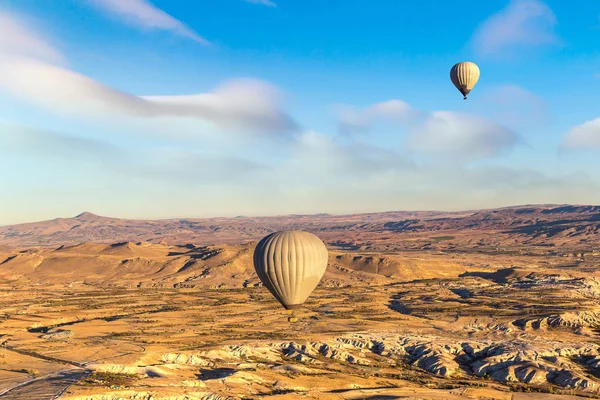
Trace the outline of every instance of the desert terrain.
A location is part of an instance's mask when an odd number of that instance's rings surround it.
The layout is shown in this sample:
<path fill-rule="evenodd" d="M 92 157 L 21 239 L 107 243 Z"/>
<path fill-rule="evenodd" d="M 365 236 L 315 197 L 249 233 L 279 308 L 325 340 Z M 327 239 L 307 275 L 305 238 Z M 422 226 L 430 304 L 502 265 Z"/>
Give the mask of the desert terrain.
<path fill-rule="evenodd" d="M 600 236 L 600 206 L 545 205 L 462 212 L 394 212 L 340 216 L 330 215 L 140 221 L 101 217 L 90 213 L 43 222 L 0 227 L 0 397 L 10 399 L 303 399 L 557 399 L 600 398 Z M 288 314 L 261 284 L 252 267 L 253 248 L 262 236 L 281 229 L 303 229 L 317 234 L 329 248 L 329 265 L 323 280 L 303 308 L 294 312 L 298 322 L 288 322 Z"/>

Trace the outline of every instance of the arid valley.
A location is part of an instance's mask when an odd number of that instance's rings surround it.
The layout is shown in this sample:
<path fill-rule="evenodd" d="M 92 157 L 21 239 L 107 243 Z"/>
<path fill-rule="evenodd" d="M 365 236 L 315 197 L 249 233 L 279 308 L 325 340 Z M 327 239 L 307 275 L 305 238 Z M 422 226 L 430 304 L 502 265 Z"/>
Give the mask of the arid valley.
<path fill-rule="evenodd" d="M 459 1 L 339 0 L 0 0 L 0 400 L 462 400 L 600 400 L 600 1 L 529 0 Z"/>
<path fill-rule="evenodd" d="M 104 218 L 86 212 L 78 217 L 0 228 L 1 327 L 0 388 L 3 398 L 70 399 L 245 399 L 267 398 L 364 399 L 559 399 L 600 397 L 600 275 L 597 268 L 600 263 L 600 207 L 564 206 L 535 206 L 457 213 L 390 213 L 338 216 L 329 215 L 199 220 L 132 221 Z M 257 240 L 276 229 L 305 229 L 322 237 L 330 252 L 326 275 L 304 306 L 295 312 L 298 322 L 288 322 L 288 314 L 261 284 L 252 266 L 252 253 Z"/>

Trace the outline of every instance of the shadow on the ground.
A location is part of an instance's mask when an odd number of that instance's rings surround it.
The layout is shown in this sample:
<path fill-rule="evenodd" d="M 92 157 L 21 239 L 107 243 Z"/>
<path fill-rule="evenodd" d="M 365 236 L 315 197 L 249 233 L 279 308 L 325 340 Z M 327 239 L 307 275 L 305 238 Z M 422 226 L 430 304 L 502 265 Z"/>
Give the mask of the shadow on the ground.
<path fill-rule="evenodd" d="M 197 374 L 197 378 L 201 380 L 223 379 L 232 375 L 237 371 L 231 368 L 217 368 L 215 369 L 201 369 L 199 374 Z"/>

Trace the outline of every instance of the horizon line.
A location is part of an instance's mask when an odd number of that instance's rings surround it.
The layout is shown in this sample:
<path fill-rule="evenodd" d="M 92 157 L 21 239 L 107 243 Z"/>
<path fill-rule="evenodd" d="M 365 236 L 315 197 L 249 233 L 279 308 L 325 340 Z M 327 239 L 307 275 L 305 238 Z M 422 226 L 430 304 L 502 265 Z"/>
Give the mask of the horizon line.
<path fill-rule="evenodd" d="M 184 220 L 200 220 L 223 219 L 275 218 L 292 217 L 308 217 L 327 216 L 332 217 L 357 216 L 375 214 L 402 213 L 434 213 L 443 214 L 472 213 L 482 211 L 488 211 L 515 208 L 537 207 L 541 208 L 546 207 L 575 206 L 573 207 L 589 207 L 600 206 L 600 204 L 551 203 L 537 203 L 535 204 L 519 204 L 496 207 L 478 208 L 448 210 L 444 211 L 440 210 L 426 210 L 422 209 L 414 210 L 393 210 L 336 214 L 324 212 L 295 214 L 253 215 L 223 216 L 199 217 L 170 217 L 158 218 L 114 217 L 101 215 L 86 211 L 80 213 L 72 217 L 58 217 L 51 219 L 21 222 L 9 224 L 0 224 L 0 228 L 21 225 L 48 222 L 63 219 L 75 219 L 87 214 L 100 218 L 124 220 L 137 221 L 155 221 Z"/>

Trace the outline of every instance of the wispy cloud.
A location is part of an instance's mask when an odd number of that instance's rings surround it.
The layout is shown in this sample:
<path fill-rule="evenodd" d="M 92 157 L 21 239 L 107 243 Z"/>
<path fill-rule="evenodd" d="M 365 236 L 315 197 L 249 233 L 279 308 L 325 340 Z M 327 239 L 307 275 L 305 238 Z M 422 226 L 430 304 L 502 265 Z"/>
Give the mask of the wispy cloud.
<path fill-rule="evenodd" d="M 80 116 L 103 116 L 114 117 L 123 116 L 137 118 L 168 117 L 192 118 L 210 122 L 222 128 L 227 128 L 274 132 L 294 131 L 297 127 L 295 121 L 281 109 L 282 97 L 277 88 L 265 82 L 248 79 L 233 80 L 207 93 L 181 96 L 137 96 L 109 86 L 64 67 L 47 63 L 43 57 L 50 55 L 54 57 L 60 54 L 51 46 L 33 32 L 26 29 L 17 19 L 0 14 L 6 24 L 1 28 L 5 34 L 0 39 L 0 88 L 23 100 L 56 112 Z M 28 44 L 30 49 L 25 57 L 15 50 L 23 43 Z"/>
<path fill-rule="evenodd" d="M 245 158 L 228 154 L 218 154 L 211 152 L 177 148 L 167 148 L 163 147 L 135 152 L 137 162 L 125 161 L 122 166 L 135 173 L 138 178 L 153 181 L 159 180 L 165 182 L 172 181 L 198 185 L 217 184 L 221 186 L 237 185 L 269 169 L 267 165 Z"/>
<path fill-rule="evenodd" d="M 574 127 L 567 132 L 563 138 L 560 150 L 577 149 L 600 149 L 600 117 L 593 120 L 588 121 L 580 125 Z"/>
<path fill-rule="evenodd" d="M 323 173 L 339 179 L 347 178 L 353 180 L 360 178 L 366 178 L 390 171 L 400 171 L 411 168 L 415 165 L 409 158 L 402 155 L 396 150 L 384 148 L 367 143 L 353 141 L 345 142 L 315 131 L 305 131 L 300 135 L 294 146 L 288 167 L 294 170 L 289 176 L 313 176 L 317 179 L 324 179 Z"/>
<path fill-rule="evenodd" d="M 238 128 L 261 129 L 273 131 L 292 131 L 298 128 L 296 122 L 281 109 L 282 96 L 279 90 L 274 86 L 262 81 L 251 79 L 237 79 L 218 87 L 210 93 L 185 96 L 165 96 L 143 97 L 160 112 L 185 117 L 204 118 L 224 127 Z"/>
<path fill-rule="evenodd" d="M 338 107 L 339 126 L 338 131 L 342 137 L 355 136 L 369 132 L 377 122 L 388 121 L 393 123 L 393 129 L 409 132 L 405 142 L 407 150 L 426 154 L 431 153 L 465 161 L 497 156 L 509 151 L 519 142 L 518 135 L 511 129 L 490 119 L 471 114 L 446 111 L 432 111 L 418 110 L 407 103 L 397 99 L 378 103 L 362 109 L 346 106 Z M 509 94 L 516 91 L 508 90 Z"/>
<path fill-rule="evenodd" d="M 0 54 L 34 58 L 55 63 L 64 63 L 65 59 L 59 50 L 49 44 L 33 31 L 34 30 L 18 17 L 0 10 Z"/>
<path fill-rule="evenodd" d="M 69 165 L 78 164 L 102 168 L 102 172 L 119 176 L 126 170 L 132 179 L 150 181 L 213 183 L 221 181 L 238 182 L 249 175 L 265 170 L 266 166 L 254 161 L 228 154 L 219 154 L 214 152 L 163 146 L 157 147 L 126 149 L 115 146 L 105 141 L 12 124 L 0 123 L 0 154 L 18 155 L 22 159 L 30 158 L 43 165 L 49 163 L 49 169 L 53 168 L 51 163 L 61 161 Z"/>
<path fill-rule="evenodd" d="M 341 135 L 351 135 L 365 133 L 369 131 L 375 124 L 388 121 L 399 123 L 407 123 L 412 122 L 422 114 L 404 101 L 395 99 L 377 103 L 362 109 L 345 105 L 340 105 L 336 106 L 339 123 L 338 130 Z"/>
<path fill-rule="evenodd" d="M 247 2 L 256 4 L 260 4 L 271 7 L 276 7 L 276 5 L 273 1 L 267 0 L 244 0 Z"/>
<path fill-rule="evenodd" d="M 64 68 L 26 59 L 14 59 L 0 63 L 0 87 L 7 89 L 15 96 L 55 112 L 81 116 L 122 116 L 139 118 L 166 117 L 172 116 L 205 120 L 225 128 L 276 131 L 288 131 L 296 129 L 296 124 L 280 107 L 279 93 L 275 87 L 264 82 L 252 80 L 235 80 L 204 94 L 181 96 L 153 96 L 145 97 L 133 95 L 108 86 L 85 76 Z"/>
<path fill-rule="evenodd" d="M 132 25 L 147 29 L 154 29 L 170 31 L 189 38 L 204 44 L 210 43 L 191 29 L 182 22 L 153 5 L 150 1 L 144 0 L 87 0 L 99 7 Z"/>
<path fill-rule="evenodd" d="M 430 114 L 425 123 L 415 129 L 408 140 L 408 144 L 411 148 L 428 153 L 443 154 L 465 161 L 498 156 L 511 150 L 518 142 L 518 135 L 511 130 L 493 121 L 474 115 L 444 111 L 437 111 Z"/>
<path fill-rule="evenodd" d="M 472 43 L 476 52 L 480 56 L 496 56 L 506 53 L 510 53 L 514 50 L 544 45 L 559 44 L 560 40 L 554 31 L 557 20 L 555 15 L 547 4 L 539 0 L 511 0 L 509 4 L 503 9 L 490 17 L 482 23 L 473 36 Z"/>
<path fill-rule="evenodd" d="M 546 202 L 550 199 L 557 202 L 592 202 L 600 186 L 598 181 L 583 173 L 568 173 L 552 176 L 535 169 L 449 162 L 444 158 L 416 159 L 395 149 L 385 148 L 354 141 L 348 143 L 315 131 L 302 132 L 286 164 L 275 169 L 281 176 L 271 176 L 269 198 L 274 213 L 323 212 L 345 213 L 397 209 L 465 209 Z M 426 138 L 421 137 L 422 141 L 441 140 L 442 144 L 424 148 L 427 152 L 440 150 L 451 141 L 449 152 L 459 152 L 462 156 L 475 157 L 470 151 L 480 155 L 495 154 L 511 148 L 512 135 L 488 123 L 480 123 L 480 132 L 476 135 L 463 134 L 461 127 L 465 123 L 460 123 L 448 134 L 456 137 L 457 130 L 462 136 L 458 145 L 443 135 L 447 126 L 440 126 L 441 130 L 433 129 L 434 133 Z M 455 116 L 442 113 L 432 113 L 436 118 L 455 123 Z M 500 131 L 493 133 L 486 133 L 490 127 Z M 478 131 L 471 126 L 470 131 Z M 492 144 L 484 142 L 491 139 Z"/>
<path fill-rule="evenodd" d="M 38 129 L 5 123 L 0 123 L 0 148 L 3 153 L 18 154 L 35 157 L 48 156 L 53 158 L 68 159 L 76 160 L 77 162 L 86 161 L 102 161 L 113 160 L 119 156 L 120 152 L 118 148 L 108 143 L 99 141 L 93 139 L 74 136 L 51 131 Z"/>

